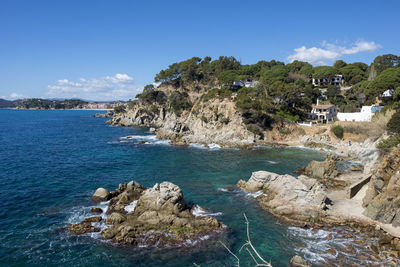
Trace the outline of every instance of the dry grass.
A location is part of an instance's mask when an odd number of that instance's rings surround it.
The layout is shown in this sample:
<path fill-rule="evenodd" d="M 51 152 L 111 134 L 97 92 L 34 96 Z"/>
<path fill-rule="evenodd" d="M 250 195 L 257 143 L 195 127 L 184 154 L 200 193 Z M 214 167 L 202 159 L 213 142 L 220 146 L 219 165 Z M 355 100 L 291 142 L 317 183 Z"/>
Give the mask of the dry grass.
<path fill-rule="evenodd" d="M 384 112 L 379 112 L 375 114 L 370 122 L 336 122 L 335 124 L 341 125 L 343 127 L 345 135 L 351 136 L 354 138 L 365 139 L 369 138 L 375 141 L 386 132 L 387 126 L 386 128 L 388 122 L 392 116 L 396 112 L 393 110 L 388 110 Z"/>

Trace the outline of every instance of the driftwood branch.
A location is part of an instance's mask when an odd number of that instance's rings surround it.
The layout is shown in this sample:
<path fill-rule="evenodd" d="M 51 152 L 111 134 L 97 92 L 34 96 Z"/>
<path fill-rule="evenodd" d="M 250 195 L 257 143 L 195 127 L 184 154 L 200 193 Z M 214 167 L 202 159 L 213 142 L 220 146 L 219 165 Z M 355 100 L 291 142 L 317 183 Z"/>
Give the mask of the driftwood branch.
<path fill-rule="evenodd" d="M 272 267 L 272 263 L 268 262 L 263 258 L 261 256 L 258 252 L 254 246 L 251 241 L 250 235 L 250 231 L 249 226 L 250 224 L 247 217 L 245 213 L 243 213 L 243 215 L 245 219 L 247 236 L 247 241 L 243 244 L 239 250 L 240 253 L 244 247 L 255 263 L 255 266 L 261 266 Z M 240 262 L 239 257 L 230 250 L 224 243 L 220 241 L 220 242 L 229 253 L 236 258 L 237 262 L 237 266 L 240 267 Z M 261 260 L 261 263 L 257 262 Z"/>
<path fill-rule="evenodd" d="M 224 247 L 232 256 L 236 258 L 237 262 L 237 266 L 240 267 L 240 261 L 239 257 L 235 254 L 221 241 L 219 241 Z"/>

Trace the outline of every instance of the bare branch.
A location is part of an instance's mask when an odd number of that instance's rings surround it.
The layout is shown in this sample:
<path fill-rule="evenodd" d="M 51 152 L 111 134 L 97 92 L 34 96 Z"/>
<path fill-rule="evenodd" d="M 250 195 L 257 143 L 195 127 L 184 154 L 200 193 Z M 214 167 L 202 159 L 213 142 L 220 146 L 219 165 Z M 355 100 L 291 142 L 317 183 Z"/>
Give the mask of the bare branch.
<path fill-rule="evenodd" d="M 236 258 L 237 262 L 237 266 L 240 267 L 240 261 L 238 257 L 221 241 L 218 242 L 221 243 L 225 248 L 232 256 Z"/>
<path fill-rule="evenodd" d="M 245 213 L 243 213 L 246 222 L 247 230 L 247 243 L 251 248 L 255 254 L 265 265 L 266 266 L 272 267 L 272 265 L 261 257 L 261 256 L 257 251 L 253 245 L 250 238 L 249 226 L 249 222 Z M 255 261 L 257 265 L 255 266 L 264 266 L 259 264 Z M 247 248 L 246 249 L 249 251 Z"/>

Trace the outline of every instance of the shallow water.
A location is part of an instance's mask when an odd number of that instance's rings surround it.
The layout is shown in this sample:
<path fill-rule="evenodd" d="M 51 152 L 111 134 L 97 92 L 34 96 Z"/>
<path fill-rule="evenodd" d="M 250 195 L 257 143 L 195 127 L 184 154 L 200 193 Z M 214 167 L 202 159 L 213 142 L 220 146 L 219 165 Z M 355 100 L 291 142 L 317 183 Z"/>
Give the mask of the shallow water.
<path fill-rule="evenodd" d="M 135 180 L 146 186 L 169 180 L 182 188 L 186 201 L 204 208 L 229 227 L 229 234 L 221 237 L 236 253 L 245 241 L 246 235 L 243 215 L 244 211 L 250 221 L 252 241 L 262 255 L 276 266 L 286 266 L 293 255 L 298 254 L 318 265 L 324 265 L 324 258 L 317 257 L 326 247 L 319 249 L 314 245 L 306 247 L 322 238 L 318 235 L 305 236 L 307 232 L 280 223 L 272 216 L 258 206 L 253 198 L 238 190 L 230 190 L 239 179 L 248 179 L 253 171 L 264 170 L 280 173 L 289 173 L 315 159 L 323 159 L 319 152 L 298 148 L 268 148 L 253 150 L 223 149 L 213 146 L 207 149 L 200 146 L 178 147 L 168 145 L 166 141 L 157 140 L 145 129 L 130 127 L 114 127 L 104 124 L 106 119 L 90 117 L 98 111 L 44 111 L 0 110 L 0 265 L 15 266 L 29 265 L 86 266 L 92 265 L 109 266 L 134 265 L 139 266 L 193 266 L 194 262 L 202 266 L 233 266 L 236 261 L 212 238 L 195 244 L 189 249 L 153 250 L 155 249 L 120 247 L 102 241 L 99 234 L 76 236 L 70 235 L 64 230 L 68 224 L 78 222 L 89 215 L 89 209 L 95 205 L 89 198 L 98 186 L 113 189 L 120 183 Z M 241 266 L 249 266 L 252 259 L 244 252 L 240 252 Z"/>

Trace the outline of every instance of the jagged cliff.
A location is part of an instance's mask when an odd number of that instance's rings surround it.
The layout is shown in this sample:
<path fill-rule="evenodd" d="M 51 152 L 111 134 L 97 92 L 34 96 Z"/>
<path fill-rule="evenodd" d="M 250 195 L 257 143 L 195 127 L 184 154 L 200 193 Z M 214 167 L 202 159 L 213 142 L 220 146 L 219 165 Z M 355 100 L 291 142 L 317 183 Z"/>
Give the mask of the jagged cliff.
<path fill-rule="evenodd" d="M 364 214 L 373 219 L 386 223 L 393 224 L 393 226 L 400 226 L 400 147 L 392 149 L 391 153 L 385 156 L 374 172 L 365 197 L 363 203 L 366 208 Z"/>
<path fill-rule="evenodd" d="M 112 120 L 112 124 L 123 126 L 138 126 L 157 127 L 157 137 L 161 139 L 170 139 L 173 144 L 181 144 L 198 143 L 205 144 L 216 143 L 226 146 L 243 146 L 251 144 L 262 137 L 249 131 L 243 121 L 240 112 L 235 108 L 234 95 L 226 98 L 215 98 L 205 101 L 202 98 L 202 90 L 198 91 L 185 90 L 185 88 L 175 88 L 165 85 L 156 89 L 166 95 L 165 101 L 158 101 L 151 102 L 139 99 L 135 104 L 131 106 L 124 112 L 116 114 Z M 170 96 L 177 92 L 182 95 L 184 94 L 185 99 L 180 101 L 187 101 L 191 103 L 180 110 L 174 107 Z"/>

